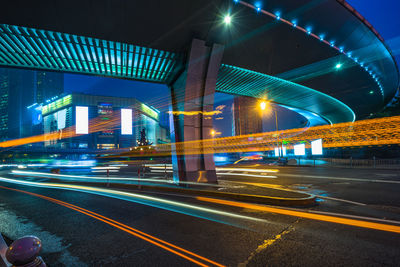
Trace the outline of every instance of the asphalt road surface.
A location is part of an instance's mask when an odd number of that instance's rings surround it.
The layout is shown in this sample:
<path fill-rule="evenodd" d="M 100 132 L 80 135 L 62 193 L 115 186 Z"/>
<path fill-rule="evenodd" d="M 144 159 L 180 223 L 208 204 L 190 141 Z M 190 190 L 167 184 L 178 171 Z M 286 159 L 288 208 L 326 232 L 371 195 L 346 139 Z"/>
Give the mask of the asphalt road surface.
<path fill-rule="evenodd" d="M 398 171 L 307 168 L 281 167 L 279 171 L 271 174 L 274 178 L 253 177 L 224 174 L 219 179 L 236 183 L 251 183 L 255 186 L 277 186 L 284 189 L 304 191 L 322 196 L 318 206 L 300 209 L 304 211 L 325 212 L 334 218 L 343 218 L 344 213 L 357 221 L 355 226 L 290 215 L 283 215 L 280 211 L 274 212 L 214 203 L 186 196 L 145 193 L 141 192 L 129 195 L 93 192 L 89 189 L 80 191 L 21 185 L 0 180 L 0 231 L 12 239 L 31 233 L 42 239 L 44 249 L 42 255 L 49 266 L 216 266 L 220 265 L 237 266 L 400 266 L 400 234 L 383 228 L 371 229 L 363 227 L 363 222 L 373 220 L 359 216 L 378 218 L 381 225 L 400 225 L 400 195 L 400 176 Z M 226 172 L 247 174 L 250 172 L 239 170 Z M 254 168 L 271 168 L 259 165 Z M 238 168 L 248 168 L 244 164 Z M 47 182 L 39 179 L 35 182 Z"/>

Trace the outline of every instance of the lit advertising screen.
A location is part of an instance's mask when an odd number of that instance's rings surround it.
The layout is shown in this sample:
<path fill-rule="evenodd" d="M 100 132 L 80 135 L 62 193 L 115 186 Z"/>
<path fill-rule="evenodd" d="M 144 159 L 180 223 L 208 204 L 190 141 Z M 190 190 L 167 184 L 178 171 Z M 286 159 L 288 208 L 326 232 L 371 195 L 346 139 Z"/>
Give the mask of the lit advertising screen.
<path fill-rule="evenodd" d="M 76 106 L 76 134 L 88 134 L 89 123 L 88 108 L 87 106 Z"/>
<path fill-rule="evenodd" d="M 280 149 L 282 149 L 282 155 L 285 156 L 287 155 L 286 151 L 286 147 L 284 146 Z"/>
<path fill-rule="evenodd" d="M 294 145 L 294 154 L 297 156 L 304 156 L 305 154 L 305 144 L 297 144 L 299 145 Z"/>
<path fill-rule="evenodd" d="M 323 155 L 322 143 L 322 139 L 317 139 L 319 140 L 312 141 L 311 144 L 312 155 Z"/>
<path fill-rule="evenodd" d="M 57 112 L 57 129 L 60 130 L 65 128 L 66 126 L 66 119 L 67 109 L 64 109 Z"/>
<path fill-rule="evenodd" d="M 276 158 L 277 157 L 284 156 L 288 155 L 286 153 L 286 147 L 284 146 L 282 147 L 277 147 L 274 149 L 275 153 Z"/>
<path fill-rule="evenodd" d="M 124 135 L 132 135 L 132 109 L 121 109 L 121 134 Z"/>

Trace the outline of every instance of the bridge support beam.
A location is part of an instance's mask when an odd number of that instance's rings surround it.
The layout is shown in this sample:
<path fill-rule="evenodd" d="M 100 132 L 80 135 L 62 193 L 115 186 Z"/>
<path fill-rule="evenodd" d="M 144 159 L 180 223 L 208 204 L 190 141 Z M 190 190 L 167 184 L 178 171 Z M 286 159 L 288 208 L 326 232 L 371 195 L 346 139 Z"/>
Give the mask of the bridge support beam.
<path fill-rule="evenodd" d="M 213 112 L 214 97 L 217 77 L 221 62 L 223 53 L 223 46 L 216 44 L 211 46 L 207 46 L 204 41 L 193 39 L 183 70 L 180 73 L 170 85 L 171 92 L 172 108 L 170 117 L 171 137 L 171 141 L 176 143 L 196 140 L 200 140 L 212 138 L 211 134 L 212 128 L 212 117 L 209 112 Z M 181 181 L 198 182 L 217 183 L 213 154 L 203 154 L 201 148 L 198 154 L 192 155 L 185 152 L 185 146 L 178 151 L 175 146 L 172 149 L 172 156 L 174 179 L 177 182 Z"/>

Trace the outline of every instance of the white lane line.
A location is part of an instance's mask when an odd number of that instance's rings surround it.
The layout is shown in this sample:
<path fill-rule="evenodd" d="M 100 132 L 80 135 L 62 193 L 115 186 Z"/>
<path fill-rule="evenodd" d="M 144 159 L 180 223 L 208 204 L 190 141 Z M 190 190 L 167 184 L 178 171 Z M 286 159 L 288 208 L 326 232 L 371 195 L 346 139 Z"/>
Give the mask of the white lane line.
<path fill-rule="evenodd" d="M 235 171 L 252 172 L 260 173 L 265 172 L 271 172 L 276 173 L 280 171 L 277 169 L 263 169 L 245 168 L 226 168 L 216 167 L 216 171 Z"/>
<path fill-rule="evenodd" d="M 258 175 L 254 174 L 235 173 L 221 173 L 217 172 L 218 177 L 219 175 L 236 176 L 245 176 L 250 177 L 267 178 L 277 178 L 277 176 Z"/>
<path fill-rule="evenodd" d="M 391 224 L 400 224 L 400 221 L 390 220 L 371 217 L 362 216 L 346 214 L 331 212 L 317 211 L 313 210 L 309 210 L 310 214 L 311 213 L 326 215 L 331 215 L 339 217 L 343 217 L 356 219 L 360 219 L 364 220 L 371 221 L 383 222 Z M 297 209 L 292 209 L 294 210 L 303 212 L 305 210 Z"/>
<path fill-rule="evenodd" d="M 342 177 L 322 176 L 305 175 L 297 174 L 291 174 L 279 173 L 279 176 L 288 177 L 299 177 L 317 179 L 329 179 L 342 180 L 353 181 L 370 182 L 383 183 L 387 183 L 400 184 L 400 181 L 392 180 L 386 180 L 368 179 L 354 178 L 346 177 Z"/>
<path fill-rule="evenodd" d="M 317 197 L 323 199 L 331 200 L 336 201 L 348 203 L 356 205 L 364 206 L 368 205 L 363 203 L 362 203 L 348 200 L 336 198 L 324 196 L 318 195 L 314 195 Z"/>

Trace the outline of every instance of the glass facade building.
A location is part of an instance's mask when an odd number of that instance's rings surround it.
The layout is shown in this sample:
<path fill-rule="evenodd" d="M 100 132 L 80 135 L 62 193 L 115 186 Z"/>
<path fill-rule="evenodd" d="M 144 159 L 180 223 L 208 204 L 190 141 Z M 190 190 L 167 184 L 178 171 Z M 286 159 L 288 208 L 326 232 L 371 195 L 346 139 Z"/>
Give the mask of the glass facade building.
<path fill-rule="evenodd" d="M 42 118 L 37 117 L 38 114 L 34 114 L 30 111 L 27 111 L 27 107 L 36 102 L 43 102 L 47 99 L 62 94 L 64 89 L 64 76 L 62 73 L 35 71 L 21 69 L 5 68 L 0 68 L 0 140 L 14 139 L 38 134 L 42 132 L 42 128 L 32 121 Z"/>

